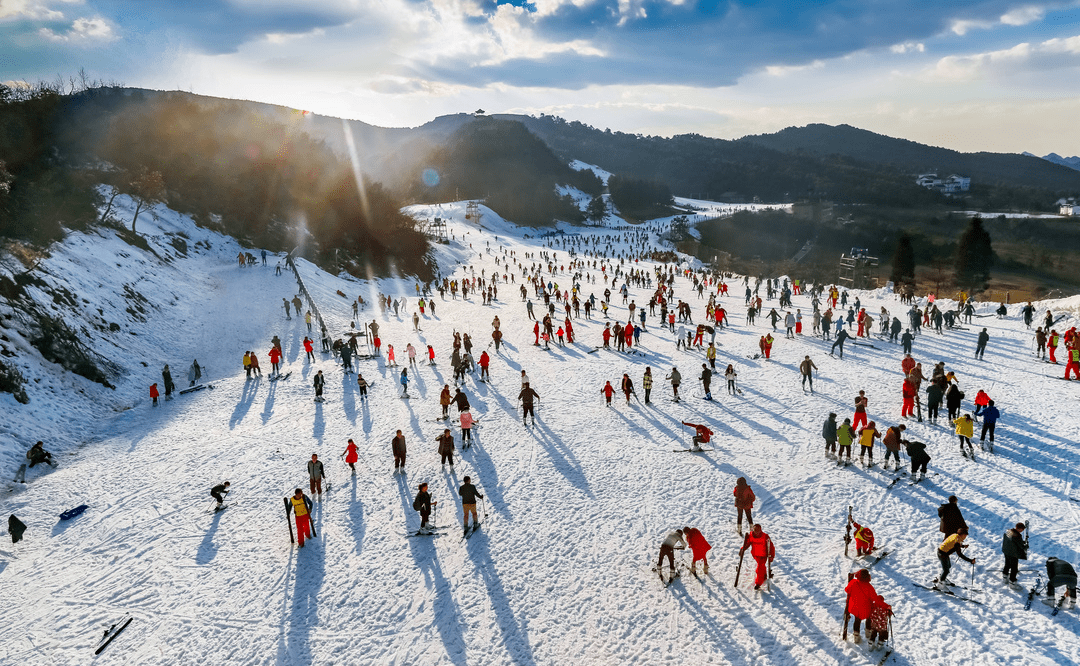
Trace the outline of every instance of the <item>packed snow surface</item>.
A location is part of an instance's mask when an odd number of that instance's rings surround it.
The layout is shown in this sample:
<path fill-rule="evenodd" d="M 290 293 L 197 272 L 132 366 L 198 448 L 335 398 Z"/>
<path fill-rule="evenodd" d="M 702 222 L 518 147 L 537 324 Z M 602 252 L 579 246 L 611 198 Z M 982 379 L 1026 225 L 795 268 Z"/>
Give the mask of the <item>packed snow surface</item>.
<path fill-rule="evenodd" d="M 281 299 L 295 296 L 297 283 L 288 271 L 274 275 L 279 256 L 251 269 L 237 266 L 237 243 L 161 209 L 139 226 L 163 261 L 106 233 L 71 235 L 42 266 L 50 284 L 64 285 L 87 302 L 71 317 L 122 322 L 119 333 L 89 328 L 88 343 L 123 367 L 115 392 L 61 371 L 6 332 L 31 385 L 29 406 L 2 394 L 3 509 L 30 525 L 23 542 L 0 551 L 1 664 L 38 664 L 826 664 L 878 663 L 883 654 L 839 639 L 844 583 L 859 562 L 843 553 L 847 506 L 891 554 L 873 568 L 873 584 L 894 608 L 895 664 L 1060 664 L 1080 662 L 1076 609 L 1053 616 L 1042 602 L 1023 610 L 1028 591 L 1048 555 L 1077 563 L 1077 441 L 1079 382 L 1062 382 L 1063 368 L 1038 361 L 1015 303 L 1003 320 L 987 302 L 967 330 L 918 335 L 913 352 L 927 373 L 938 360 L 957 373 L 968 410 L 977 390 L 985 389 L 1002 410 L 994 451 L 963 459 L 949 427 L 907 420 L 908 437 L 929 443 L 931 477 L 916 485 L 879 465 L 839 467 L 824 455 L 820 426 L 830 410 L 848 418 L 861 388 L 880 430 L 900 422 L 901 348 L 874 336 L 871 347 L 847 344 L 843 360 L 829 356 L 829 345 L 809 335 L 810 299 L 793 297 L 806 318 L 805 334 L 788 341 L 780 328 L 771 360 L 753 359 L 774 298 L 754 326 L 746 325 L 742 279 L 729 278 L 730 294 L 720 299 L 734 325 L 719 332 L 715 402 L 704 401 L 697 380 L 705 352 L 675 350 L 674 335 L 650 315 L 635 354 L 600 349 L 603 315 L 574 320 L 575 343 L 538 348 L 518 285 L 499 283 L 496 303 L 438 297 L 414 332 L 415 282 L 408 278 L 366 281 L 330 275 L 301 260 L 297 266 L 335 337 L 349 331 L 352 299 L 383 293 L 408 299 L 400 316 L 367 307 L 359 319 L 380 322 L 383 356 L 358 363 L 371 388 L 367 403 L 328 353 L 305 363 L 302 318 L 285 319 Z M 432 250 L 445 276 L 491 276 L 496 257 L 532 265 L 525 252 L 557 251 L 556 266 L 568 264 L 563 238 L 605 236 L 615 253 L 630 251 L 624 230 L 560 227 L 564 236 L 517 227 L 484 208 L 479 225 L 465 220 L 463 203 L 412 210 L 449 219 L 453 241 Z M 470 375 L 463 387 L 479 420 L 473 448 L 462 453 L 456 418 L 450 422 L 458 444 L 454 468 L 440 466 L 434 439 L 441 431 L 439 391 L 453 380 L 449 360 L 453 331 L 467 332 L 492 355 L 490 384 Z M 938 507 L 954 493 L 970 527 L 977 605 L 916 587 L 937 575 Z M 778 548 L 771 591 L 752 591 L 753 564 L 747 556 L 739 588 L 733 585 L 738 546 L 732 490 L 743 475 L 759 497 L 753 513 Z M 665 534 L 682 526 L 699 527 L 712 545 L 709 576 L 683 575 L 666 588 L 651 570 Z M 290 543 L 282 497 L 307 486 L 305 463 L 314 452 L 325 462 L 332 487 L 314 504 L 317 536 L 300 549 Z M 1016 590 L 1001 581 L 1001 533 L 1030 519 L 1031 554 Z M 146 392 L 168 362 L 180 388 L 195 357 L 214 387 L 151 406 Z M 463 541 L 457 489 L 468 474 L 486 496 L 480 531 Z M 399 368 L 386 367 L 386 345 L 393 345 L 403 367 L 409 342 L 421 352 L 433 344 L 439 364 L 410 370 L 409 400 L 400 399 Z M 411 501 L 422 481 L 430 482 L 442 536 L 405 538 L 419 523 Z M 38 438 L 59 457 L 58 469 L 31 470 L 26 485 L 10 483 L 19 457 Z M 522 426 L 517 398 L 523 368 L 540 396 L 536 425 Z M 683 453 L 693 433 L 681 421 L 705 423 L 716 433 L 711 453 Z M 134 284 L 150 303 L 142 323 L 124 314 L 120 285 Z M 633 380 L 638 397 L 606 407 L 600 390 L 608 379 L 617 387 L 624 372 Z M 876 319 L 880 308 L 904 312 L 895 295 L 882 291 L 853 293 Z M 103 628 L 128 612 L 136 619 L 99 657 L 92 657 Z M 281 336 L 288 379 L 270 382 L 268 352 L 273 335 Z M 400 428 L 409 442 L 407 474 L 393 474 L 390 440 Z M 209 488 L 226 479 L 232 483 L 231 508 L 212 514 Z M 800 389 L 797 366 L 806 354 L 820 367 L 812 395 Z M 674 290 L 701 322 L 706 304 L 680 276 Z M 246 349 L 258 352 L 264 375 L 246 381 L 240 359 Z M 682 371 L 684 400 L 674 404 L 665 377 L 675 365 Z M 638 227 L 633 247 L 658 248 L 657 225 Z M 355 477 L 340 457 L 350 437 L 361 447 Z M 590 268 L 581 292 L 603 298 L 601 271 Z M 326 403 L 313 403 L 312 378 L 320 368 L 327 378 Z M 1039 304 L 1069 316 L 1059 327 L 1075 324 L 1077 301 Z M 984 326 L 991 336 L 985 361 L 974 360 L 975 335 Z M 651 405 L 643 405 L 642 373 L 650 365 L 656 378 Z M 727 395 L 721 374 L 732 363 L 743 394 Z M 488 343 L 496 314 L 506 341 L 499 355 Z M 613 288 L 610 321 L 627 319 L 627 309 Z M 72 521 L 58 521 L 59 512 L 86 503 L 90 509 Z M 958 560 L 951 578 L 968 585 L 973 570 Z M 651 290 L 631 286 L 630 297 L 644 308 Z M 186 255 L 168 249 L 177 234 L 186 235 Z M 566 269 L 544 278 L 570 289 Z M 538 316 L 544 304 L 530 291 Z"/>

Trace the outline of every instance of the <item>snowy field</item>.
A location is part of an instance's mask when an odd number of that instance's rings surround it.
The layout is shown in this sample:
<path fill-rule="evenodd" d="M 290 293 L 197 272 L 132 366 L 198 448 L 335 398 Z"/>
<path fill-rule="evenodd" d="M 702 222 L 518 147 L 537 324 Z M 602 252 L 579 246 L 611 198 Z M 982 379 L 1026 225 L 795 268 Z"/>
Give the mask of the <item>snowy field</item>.
<path fill-rule="evenodd" d="M 875 664 L 883 654 L 839 639 L 844 582 L 858 562 L 843 555 L 847 506 L 891 554 L 873 569 L 875 587 L 894 608 L 895 664 L 1064 664 L 1080 662 L 1076 609 L 1053 616 L 1042 602 L 1024 611 L 1027 592 L 1047 556 L 1078 562 L 1077 383 L 1061 382 L 1062 368 L 1037 361 L 1015 304 L 1004 321 L 990 315 L 997 304 L 981 305 L 971 330 L 921 334 L 913 348 L 926 373 L 939 360 L 956 373 L 969 402 L 982 387 L 1002 410 L 995 452 L 962 459 L 950 428 L 909 421 L 908 437 L 929 443 L 931 477 L 916 486 L 879 467 L 838 467 L 824 456 L 820 428 L 830 410 L 848 418 L 860 388 L 880 429 L 900 422 L 901 349 L 875 337 L 872 348 L 848 344 L 840 361 L 819 338 L 777 336 L 772 361 L 751 360 L 768 319 L 747 327 L 741 279 L 721 301 L 735 325 L 718 333 L 718 371 L 734 363 L 743 395 L 727 396 L 720 376 L 713 383 L 714 402 L 706 402 L 696 381 L 705 353 L 676 351 L 672 335 L 651 316 L 634 355 L 600 349 L 603 319 L 575 320 L 576 344 L 537 348 L 517 285 L 501 285 L 494 306 L 448 298 L 413 331 L 414 282 L 407 279 L 366 282 L 324 274 L 303 260 L 298 267 L 334 333 L 349 329 L 349 300 L 381 292 L 409 299 L 407 315 L 361 313 L 380 322 L 383 345 L 435 347 L 439 364 L 410 372 L 412 400 L 401 400 L 396 370 L 380 359 L 360 361 L 359 370 L 373 385 L 367 404 L 327 354 L 304 361 L 302 319 L 285 320 L 280 300 L 295 295 L 296 280 L 268 267 L 238 268 L 235 243 L 166 210 L 139 225 L 164 262 L 105 233 L 70 236 L 43 265 L 47 281 L 85 299 L 71 322 L 79 327 L 96 318 L 122 323 L 118 333 L 88 328 L 87 342 L 127 372 L 115 392 L 64 373 L 8 330 L 4 344 L 32 385 L 29 406 L 0 393 L 3 514 L 15 513 L 30 527 L 23 542 L 0 550 L 0 595 L 7 611 L 0 632 L 0 664 Z M 453 331 L 470 332 L 479 352 L 487 347 L 494 315 L 501 319 L 506 346 L 492 361 L 490 384 L 468 378 L 464 388 L 479 419 L 474 446 L 444 470 L 436 453 L 440 389 L 453 381 L 448 361 Z M 502 252 L 540 252 L 547 241 L 484 210 L 480 226 L 465 221 L 463 203 L 413 210 L 450 219 L 454 242 L 434 247 L 443 274 L 489 276 Z M 937 575 L 937 507 L 955 493 L 972 532 L 977 605 L 916 588 Z M 738 589 L 732 586 L 739 545 L 731 489 L 745 475 L 758 497 L 754 515 L 778 547 L 771 592 L 754 593 L 749 557 Z M 712 544 L 709 577 L 685 575 L 666 588 L 651 570 L 664 535 L 681 526 L 699 527 Z M 332 487 L 313 512 L 318 536 L 301 550 L 290 544 L 281 498 L 306 484 L 305 464 L 313 452 L 325 462 Z M 1017 590 L 1001 582 L 1001 532 L 1021 520 L 1031 520 L 1031 555 Z M 180 387 L 194 357 L 215 387 L 152 406 L 146 392 L 168 362 Z M 628 372 L 639 392 L 645 365 L 656 375 L 652 404 L 604 406 L 601 387 Z M 487 497 L 483 527 L 462 541 L 456 489 L 468 474 Z M 411 500 L 422 480 L 430 483 L 444 535 L 432 538 L 405 538 L 419 524 Z M 245 380 L 240 357 L 252 348 L 269 374 L 268 352 L 274 334 L 283 342 L 285 381 Z M 20 455 L 38 438 L 59 456 L 59 469 L 31 470 L 26 486 L 10 482 Z M 516 398 L 523 368 L 540 396 L 536 426 L 522 426 Z M 714 452 L 679 455 L 693 434 L 680 421 L 705 422 L 716 432 Z M 127 612 L 136 619 L 99 658 L 92 654 L 105 625 Z M 408 474 L 393 475 L 390 440 L 400 428 L 409 442 Z M 132 284 L 149 302 L 143 323 L 126 315 L 122 284 Z M 813 396 L 800 390 L 797 364 L 808 353 L 820 369 Z M 855 292 L 876 320 L 880 308 L 904 311 L 892 294 Z M 211 514 L 209 488 L 231 480 L 233 506 Z M 674 288 L 702 321 L 706 303 L 679 277 Z M 676 365 L 684 375 L 683 402 L 673 403 L 664 377 Z M 350 437 L 361 446 L 355 477 L 339 457 Z M 977 329 L 986 326 L 991 336 L 985 362 L 973 359 Z M 321 368 L 327 378 L 326 403 L 313 403 L 312 377 Z M 570 234 L 610 236 L 625 251 L 617 231 L 564 228 Z M 59 522 L 58 513 L 85 502 L 90 510 L 72 521 Z M 968 584 L 971 568 L 958 561 L 952 579 Z M 1076 314 L 1080 297 L 1046 306 Z M 186 256 L 170 248 L 179 233 L 187 236 Z M 637 305 L 647 305 L 648 290 L 630 288 Z M 613 294 L 612 322 L 628 312 Z M 569 289 L 570 277 L 563 271 L 550 279 Z M 810 321 L 808 297 L 793 298 Z M 601 299 L 599 270 L 597 283 L 581 286 Z"/>

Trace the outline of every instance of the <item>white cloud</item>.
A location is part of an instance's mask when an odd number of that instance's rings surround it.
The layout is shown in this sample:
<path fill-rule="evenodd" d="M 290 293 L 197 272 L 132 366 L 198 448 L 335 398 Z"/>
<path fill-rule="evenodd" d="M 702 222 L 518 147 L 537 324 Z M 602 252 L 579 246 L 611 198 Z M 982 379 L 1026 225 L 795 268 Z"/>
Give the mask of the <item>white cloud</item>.
<path fill-rule="evenodd" d="M 768 75 L 778 77 L 796 73 L 804 72 L 808 70 L 824 68 L 825 64 L 824 60 L 815 60 L 810 63 L 802 65 L 795 65 L 791 66 L 785 65 L 773 65 L 767 66 L 763 69 Z"/>
<path fill-rule="evenodd" d="M 890 52 L 897 54 L 903 54 L 911 52 L 916 52 L 921 53 L 925 52 L 926 48 L 924 44 L 919 42 L 906 42 L 904 43 L 896 44 L 890 47 Z"/>
<path fill-rule="evenodd" d="M 993 27 L 994 23 L 989 21 L 977 20 L 957 20 L 952 23 L 950 28 L 952 32 L 959 36 L 963 36 L 973 29 L 988 29 Z"/>
<path fill-rule="evenodd" d="M 71 43 L 106 42 L 118 39 L 111 26 L 105 19 L 98 17 L 92 18 L 79 18 L 74 20 L 67 32 L 59 33 L 49 28 L 41 28 L 37 33 L 42 37 L 52 42 Z"/>
<path fill-rule="evenodd" d="M 17 19 L 42 20 L 61 20 L 63 16 L 62 12 L 52 9 L 48 5 L 55 3 L 44 0 L 0 0 L 0 21 Z"/>
<path fill-rule="evenodd" d="M 1045 71 L 1062 67 L 1080 67 L 1080 36 L 1066 38 L 1056 38 L 1036 44 L 1022 43 L 1007 49 L 967 55 L 957 55 L 943 57 L 924 73 L 927 79 L 949 81 L 967 81 L 991 75 L 1013 73 L 1024 71 Z"/>
<path fill-rule="evenodd" d="M 1000 22 L 1005 25 L 1016 26 L 1022 26 L 1042 19 L 1045 15 L 1045 9 L 1035 6 L 1027 6 L 1012 10 L 1008 12 L 1000 17 Z"/>

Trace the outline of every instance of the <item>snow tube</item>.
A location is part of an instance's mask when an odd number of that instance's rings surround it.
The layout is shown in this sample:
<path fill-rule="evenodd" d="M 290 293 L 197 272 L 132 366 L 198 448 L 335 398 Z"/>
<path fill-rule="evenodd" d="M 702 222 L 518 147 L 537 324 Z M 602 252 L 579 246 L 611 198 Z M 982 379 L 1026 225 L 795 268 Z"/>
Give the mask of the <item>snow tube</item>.
<path fill-rule="evenodd" d="M 89 508 L 88 505 L 85 504 L 68 510 L 60 514 L 60 520 L 69 520 L 74 518 L 80 515 Z"/>

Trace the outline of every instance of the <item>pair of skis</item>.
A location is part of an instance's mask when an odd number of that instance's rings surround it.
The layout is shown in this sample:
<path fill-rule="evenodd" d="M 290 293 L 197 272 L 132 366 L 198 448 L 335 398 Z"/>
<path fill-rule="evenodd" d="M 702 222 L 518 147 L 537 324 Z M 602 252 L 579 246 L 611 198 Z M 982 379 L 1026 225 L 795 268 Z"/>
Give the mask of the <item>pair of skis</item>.
<path fill-rule="evenodd" d="M 924 589 L 936 592 L 979 605 L 983 605 L 983 602 L 974 599 L 957 593 L 947 587 L 943 587 L 929 586 L 918 583 L 913 583 L 914 586 Z M 973 592 L 977 590 L 969 590 Z"/>
<path fill-rule="evenodd" d="M 122 618 L 105 630 L 102 638 L 94 654 L 98 655 L 132 622 L 133 617 L 129 615 L 124 618 Z"/>
<path fill-rule="evenodd" d="M 284 497 L 284 504 L 287 524 L 289 529 L 290 537 L 290 542 L 294 544 L 296 540 L 293 529 L 293 524 L 290 519 L 291 505 L 291 497 Z M 317 538 L 317 534 L 315 528 L 314 523 L 309 512 L 309 523 L 312 538 Z M 327 493 L 329 490 L 329 486 L 328 484 Z"/>

